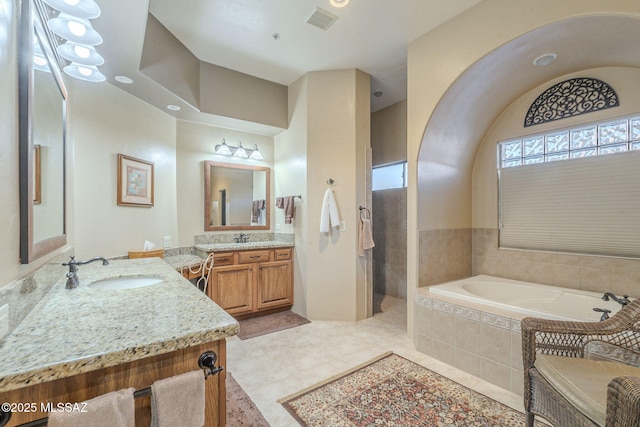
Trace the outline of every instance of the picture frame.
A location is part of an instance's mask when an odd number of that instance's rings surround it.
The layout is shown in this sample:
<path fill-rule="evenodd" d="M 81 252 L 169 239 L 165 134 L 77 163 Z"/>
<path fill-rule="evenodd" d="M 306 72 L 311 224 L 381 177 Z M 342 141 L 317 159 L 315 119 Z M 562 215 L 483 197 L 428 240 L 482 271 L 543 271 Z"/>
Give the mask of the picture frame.
<path fill-rule="evenodd" d="M 146 207 L 152 207 L 154 204 L 154 163 L 122 154 L 118 154 L 117 202 L 117 206 Z"/>

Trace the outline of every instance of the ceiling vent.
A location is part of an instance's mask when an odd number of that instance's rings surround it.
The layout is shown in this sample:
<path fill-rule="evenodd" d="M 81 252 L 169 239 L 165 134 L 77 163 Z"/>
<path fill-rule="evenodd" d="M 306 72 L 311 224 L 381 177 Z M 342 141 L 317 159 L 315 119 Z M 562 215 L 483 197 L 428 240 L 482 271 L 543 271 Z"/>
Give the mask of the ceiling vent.
<path fill-rule="evenodd" d="M 316 10 L 306 22 L 321 29 L 326 31 L 339 17 L 319 7 L 316 7 Z"/>

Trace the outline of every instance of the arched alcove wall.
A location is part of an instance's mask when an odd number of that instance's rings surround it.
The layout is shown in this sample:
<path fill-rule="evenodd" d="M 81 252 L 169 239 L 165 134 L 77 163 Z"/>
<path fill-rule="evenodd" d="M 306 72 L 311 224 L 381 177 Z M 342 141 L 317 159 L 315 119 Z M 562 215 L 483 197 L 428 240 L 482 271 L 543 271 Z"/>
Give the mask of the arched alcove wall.
<path fill-rule="evenodd" d="M 484 0 L 472 9 L 412 42 L 409 47 L 407 124 L 409 173 L 408 208 L 408 311 L 409 333 L 413 334 L 413 299 L 415 288 L 471 275 L 473 260 L 473 227 L 486 228 L 492 220 L 490 214 L 478 217 L 475 225 L 474 209 L 483 209 L 495 202 L 491 200 L 474 200 L 474 166 L 480 145 L 491 126 L 511 104 L 536 88 L 565 76 L 582 71 L 613 66 L 618 67 L 640 68 L 640 49 L 637 42 L 640 36 L 640 5 L 633 1 L 616 1 L 610 2 L 572 0 L 560 3 L 549 0 L 530 2 L 519 0 Z M 551 51 L 559 57 L 547 67 L 537 67 L 531 64 L 535 58 Z M 523 118 L 518 118 L 517 125 L 522 127 Z M 484 174 L 476 179 L 488 179 Z"/>

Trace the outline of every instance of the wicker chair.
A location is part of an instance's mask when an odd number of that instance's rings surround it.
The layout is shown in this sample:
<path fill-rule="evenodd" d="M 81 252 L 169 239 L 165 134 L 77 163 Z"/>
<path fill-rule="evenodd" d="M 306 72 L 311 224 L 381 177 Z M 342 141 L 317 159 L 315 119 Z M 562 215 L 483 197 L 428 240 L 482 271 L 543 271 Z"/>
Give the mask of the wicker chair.
<path fill-rule="evenodd" d="M 527 415 L 526 426 L 532 427 L 534 423 L 534 416 L 539 415 L 558 427 L 589 426 L 601 426 L 602 422 L 595 421 L 579 410 L 542 376 L 538 368 L 534 363 L 538 355 L 562 356 L 568 358 L 594 359 L 579 363 L 597 363 L 597 357 L 588 355 L 588 344 L 593 343 L 609 349 L 608 354 L 624 354 L 624 361 L 637 366 L 640 359 L 640 299 L 636 299 L 610 318 L 601 322 L 581 322 L 557 321 L 534 318 L 526 318 L 521 321 L 524 373 L 524 404 Z M 608 384 L 606 398 L 606 427 L 640 427 L 640 376 L 621 376 L 612 379 Z M 614 363 L 616 367 L 620 366 L 626 369 L 634 369 L 625 364 Z M 562 363 L 569 362 L 562 357 Z"/>

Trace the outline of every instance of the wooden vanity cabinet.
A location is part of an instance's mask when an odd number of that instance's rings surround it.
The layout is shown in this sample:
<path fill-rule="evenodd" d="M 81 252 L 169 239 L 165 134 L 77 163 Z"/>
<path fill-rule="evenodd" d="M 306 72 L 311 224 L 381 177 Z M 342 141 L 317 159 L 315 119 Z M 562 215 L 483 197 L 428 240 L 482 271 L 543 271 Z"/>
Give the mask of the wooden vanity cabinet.
<path fill-rule="evenodd" d="M 116 365 L 38 384 L 28 386 L 15 390 L 0 393 L 0 402 L 34 402 L 37 410 L 33 412 L 14 412 L 6 427 L 12 427 L 47 417 L 47 412 L 41 411 L 47 402 L 55 406 L 59 404 L 81 402 L 109 392 L 131 387 L 139 391 L 149 387 L 158 380 L 200 369 L 197 361 L 204 351 L 214 351 L 218 357 L 216 366 L 226 366 L 226 343 L 223 339 L 216 341 Z M 224 427 L 226 422 L 226 369 L 207 378 L 205 382 L 205 427 Z M 151 395 L 147 393 L 140 397 L 135 398 L 135 427 L 149 426 L 151 422 Z"/>
<path fill-rule="evenodd" d="M 244 318 L 262 315 L 290 308 L 294 303 L 293 290 L 293 253 L 292 248 L 278 248 L 218 253 L 214 255 L 214 265 L 210 275 L 209 296 L 228 313 L 237 318 Z"/>

